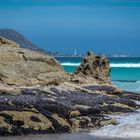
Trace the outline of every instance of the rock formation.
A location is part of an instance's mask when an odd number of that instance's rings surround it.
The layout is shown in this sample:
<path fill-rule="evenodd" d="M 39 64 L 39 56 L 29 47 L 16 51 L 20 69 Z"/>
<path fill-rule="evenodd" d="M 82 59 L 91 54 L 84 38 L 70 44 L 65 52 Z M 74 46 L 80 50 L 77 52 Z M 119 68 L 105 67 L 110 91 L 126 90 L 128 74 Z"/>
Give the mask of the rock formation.
<path fill-rule="evenodd" d="M 96 79 L 96 81 L 99 81 L 101 83 L 109 83 L 110 81 L 110 67 L 109 62 L 107 58 L 94 55 L 92 52 L 88 52 L 86 57 L 84 57 L 82 62 L 80 66 L 79 66 L 75 72 L 75 74 L 77 74 L 84 77 L 92 77 Z"/>
<path fill-rule="evenodd" d="M 1 37 L 0 42 L 0 135 L 13 135 L 53 133 L 76 132 L 82 130 L 86 130 L 94 128 L 99 128 L 108 124 L 117 125 L 117 121 L 109 117 L 108 114 L 135 112 L 140 106 L 134 101 L 140 101 L 140 94 L 136 94 L 124 91 L 121 90 L 110 84 L 110 78 L 109 74 L 110 70 L 108 59 L 97 56 L 90 52 L 88 54 L 83 60 L 82 64 L 77 69 L 76 74 L 70 74 L 66 73 L 58 62 L 52 57 L 41 52 L 33 51 L 26 49 L 20 48 L 18 44 Z"/>
<path fill-rule="evenodd" d="M 50 133 L 76 132 L 81 130 L 85 130 L 95 128 L 99 128 L 103 126 L 108 124 L 117 125 L 117 121 L 113 119 L 107 117 L 107 114 L 113 114 L 133 112 L 140 107 L 132 100 L 136 100 L 140 101 L 140 95 L 138 94 L 134 95 L 128 92 L 124 92 L 116 94 L 116 90 L 114 88 L 103 86 L 105 87 L 97 86 L 87 86 L 82 88 L 84 89 L 78 88 L 73 89 L 75 90 L 68 90 L 64 87 L 57 86 L 59 87 L 43 88 L 39 88 L 41 89 L 35 88 L 25 88 L 21 90 L 17 93 L 12 94 L 12 92 L 7 92 L 1 91 L 0 98 L 0 135 L 14 135 Z M 99 90 L 97 93 L 97 89 Z"/>
<path fill-rule="evenodd" d="M 56 84 L 65 80 L 62 76 L 63 74 L 65 78 L 68 78 L 64 75 L 66 75 L 59 63 L 52 57 L 43 53 L 35 51 L 19 48 L 19 45 L 8 40 L 3 38 L 0 38 L 0 79 L 1 83 L 4 83 L 9 85 L 26 86 L 43 85 Z"/>

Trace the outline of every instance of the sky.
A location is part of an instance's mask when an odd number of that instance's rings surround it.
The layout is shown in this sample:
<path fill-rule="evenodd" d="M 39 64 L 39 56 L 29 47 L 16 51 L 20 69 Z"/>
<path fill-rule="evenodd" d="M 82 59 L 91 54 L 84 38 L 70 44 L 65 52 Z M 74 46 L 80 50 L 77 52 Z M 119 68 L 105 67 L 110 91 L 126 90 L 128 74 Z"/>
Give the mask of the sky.
<path fill-rule="evenodd" d="M 95 53 L 102 54 L 123 54 L 136 56 L 140 56 L 140 0 L 26 0 L 0 0 L 0 28 L 11 28 L 16 30 L 25 36 L 30 40 L 41 48 L 48 51 L 57 52 L 73 53 L 76 48 L 78 53 L 85 53 L 90 50 L 94 51 Z"/>

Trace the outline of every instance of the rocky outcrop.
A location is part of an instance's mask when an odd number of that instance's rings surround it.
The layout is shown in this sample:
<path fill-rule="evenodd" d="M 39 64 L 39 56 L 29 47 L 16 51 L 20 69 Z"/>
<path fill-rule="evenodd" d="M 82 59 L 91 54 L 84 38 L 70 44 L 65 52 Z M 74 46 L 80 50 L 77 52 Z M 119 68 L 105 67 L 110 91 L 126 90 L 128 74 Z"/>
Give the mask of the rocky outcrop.
<path fill-rule="evenodd" d="M 126 92 L 121 92 L 112 87 L 107 86 L 101 87 L 103 86 L 93 86 L 77 87 L 67 91 L 68 85 L 62 86 L 42 88 L 28 88 L 20 89 L 20 91 L 14 93 L 15 95 L 11 94 L 11 92 L 0 92 L 0 135 L 11 135 L 34 134 L 53 133 L 76 132 L 82 130 L 86 130 L 94 128 L 99 128 L 105 125 L 116 125 L 119 123 L 110 117 L 107 116 L 107 114 L 116 114 L 121 113 L 136 112 L 134 111 L 140 107 L 133 100 L 140 101 L 140 95 L 138 94 L 133 95 L 133 94 Z"/>
<path fill-rule="evenodd" d="M 0 51 L 0 82 L 6 84 L 10 85 L 25 86 L 44 85 L 58 84 L 64 81 L 67 77 L 66 73 L 64 71 L 58 62 L 52 57 L 43 53 L 35 51 L 19 48 L 17 44 L 13 42 L 3 38 L 1 38 Z"/>
<path fill-rule="evenodd" d="M 58 62 L 52 57 L 42 52 L 34 51 L 26 49 L 20 48 L 18 44 L 12 41 L 6 39 L 2 37 L 0 37 L 0 69 L 0 79 L 1 83 L 4 83 L 9 85 L 24 86 L 31 86 L 40 85 L 44 86 L 49 85 L 58 85 L 62 83 L 63 82 L 71 82 L 77 84 L 88 84 L 92 83 L 94 84 L 107 83 L 110 81 L 109 76 L 110 69 L 109 67 L 109 63 L 106 58 L 98 57 L 100 56 L 94 56 L 90 51 L 87 56 L 87 57 L 84 58 L 82 63 L 81 64 L 77 69 L 76 74 L 70 74 L 66 73 Z"/>
<path fill-rule="evenodd" d="M 88 52 L 86 57 L 84 57 L 82 62 L 80 66 L 79 66 L 75 72 L 75 74 L 77 74 L 83 77 L 91 77 L 95 79 L 95 81 L 98 81 L 100 83 L 110 83 L 110 67 L 109 62 L 107 58 L 94 55 L 92 52 Z"/>
<path fill-rule="evenodd" d="M 85 130 L 99 128 L 108 124 L 117 125 L 117 121 L 107 115 L 112 114 L 135 112 L 140 106 L 134 101 L 140 101 L 140 94 L 136 94 L 120 90 L 114 86 L 110 84 L 110 78 L 109 74 L 110 70 L 108 59 L 102 57 L 96 56 L 93 53 L 89 52 L 87 57 L 84 58 L 82 64 L 77 69 L 76 74 L 70 74 L 66 73 L 58 62 L 52 57 L 44 53 L 21 48 L 15 43 L 6 39 L 2 38 L 0 46 L 0 135 L 13 135 L 34 134 L 53 133 L 76 132 L 81 130 Z"/>
<path fill-rule="evenodd" d="M 19 48 L 20 47 L 19 44 L 16 43 L 12 41 L 2 37 L 1 35 L 0 38 L 0 46 L 8 47 L 12 47 Z"/>

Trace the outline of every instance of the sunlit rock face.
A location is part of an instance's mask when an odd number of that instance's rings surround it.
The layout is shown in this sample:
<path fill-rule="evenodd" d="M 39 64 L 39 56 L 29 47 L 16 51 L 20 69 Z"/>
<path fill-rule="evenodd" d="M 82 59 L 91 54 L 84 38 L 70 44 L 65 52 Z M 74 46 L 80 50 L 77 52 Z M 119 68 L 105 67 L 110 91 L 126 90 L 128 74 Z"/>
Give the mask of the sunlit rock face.
<path fill-rule="evenodd" d="M 2 37 L 0 37 L 0 79 L 1 83 L 5 83 L 11 85 L 27 86 L 38 85 L 45 85 L 61 83 L 64 80 L 62 76 L 63 74 L 66 79 L 65 75 L 66 75 L 61 66 L 54 58 L 48 55 L 41 52 L 34 51 L 20 48 L 20 45 L 12 41 L 6 39 Z"/>

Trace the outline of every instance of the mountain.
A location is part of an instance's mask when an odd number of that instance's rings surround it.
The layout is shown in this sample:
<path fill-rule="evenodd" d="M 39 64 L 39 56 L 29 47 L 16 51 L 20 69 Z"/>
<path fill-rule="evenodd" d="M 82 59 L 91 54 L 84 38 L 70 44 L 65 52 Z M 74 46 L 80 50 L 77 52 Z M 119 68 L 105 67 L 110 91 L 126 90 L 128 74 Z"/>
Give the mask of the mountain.
<path fill-rule="evenodd" d="M 1 36 L 5 38 L 13 41 L 20 45 L 21 48 L 26 48 L 31 50 L 42 51 L 43 51 L 43 50 L 31 42 L 25 37 L 16 31 L 12 29 L 0 29 L 0 36 Z"/>

